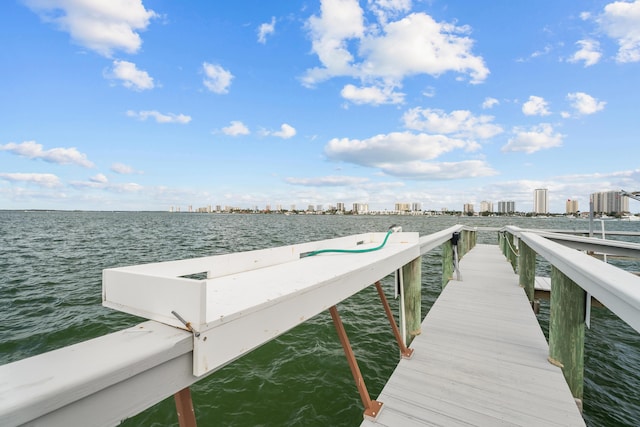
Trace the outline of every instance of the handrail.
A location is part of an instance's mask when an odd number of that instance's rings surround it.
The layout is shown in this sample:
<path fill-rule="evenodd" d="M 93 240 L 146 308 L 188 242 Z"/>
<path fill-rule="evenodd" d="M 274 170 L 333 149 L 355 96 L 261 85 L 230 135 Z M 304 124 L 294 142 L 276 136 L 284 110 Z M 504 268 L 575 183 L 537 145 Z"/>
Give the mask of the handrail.
<path fill-rule="evenodd" d="M 640 277 L 611 265 L 602 262 L 586 254 L 551 240 L 549 238 L 532 231 L 525 231 L 516 227 L 506 227 L 508 231 L 515 234 L 522 241 L 579 286 L 607 307 L 622 320 L 640 333 Z"/>
<path fill-rule="evenodd" d="M 636 258 L 640 258 L 640 244 L 616 240 L 607 240 L 598 238 L 575 236 L 544 231 L 531 230 L 527 230 L 553 241 L 578 250 L 593 251 L 619 256 L 624 256 Z"/>

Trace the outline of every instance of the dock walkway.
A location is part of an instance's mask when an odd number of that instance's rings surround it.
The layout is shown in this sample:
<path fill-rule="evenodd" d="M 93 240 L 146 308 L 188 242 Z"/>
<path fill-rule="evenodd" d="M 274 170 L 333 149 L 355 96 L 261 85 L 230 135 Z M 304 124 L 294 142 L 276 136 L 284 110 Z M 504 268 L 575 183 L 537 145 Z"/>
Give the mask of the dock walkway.
<path fill-rule="evenodd" d="M 414 351 L 413 359 L 402 359 L 376 401 L 383 402 L 383 408 L 376 421 L 364 420 L 361 427 L 390 426 L 585 426 L 584 422 L 560 369 L 547 362 L 548 345 L 516 275 L 496 245 L 477 245 L 460 263 L 461 281 L 450 281 L 422 323 L 422 333 L 410 344 Z"/>

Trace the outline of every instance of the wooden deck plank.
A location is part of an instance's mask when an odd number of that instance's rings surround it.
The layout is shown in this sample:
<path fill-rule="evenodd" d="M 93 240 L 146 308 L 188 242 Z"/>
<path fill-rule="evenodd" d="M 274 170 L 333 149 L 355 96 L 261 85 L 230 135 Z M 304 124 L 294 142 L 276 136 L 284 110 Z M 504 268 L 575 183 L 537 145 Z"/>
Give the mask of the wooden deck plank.
<path fill-rule="evenodd" d="M 560 369 L 547 362 L 548 346 L 517 277 L 496 245 L 478 245 L 466 255 L 460 265 L 462 280 L 449 282 L 423 322 L 422 333 L 411 344 L 415 351 L 413 359 L 401 361 L 377 399 L 385 404 L 377 421 L 366 420 L 361 424 L 365 427 L 411 425 L 434 426 L 585 426 Z"/>

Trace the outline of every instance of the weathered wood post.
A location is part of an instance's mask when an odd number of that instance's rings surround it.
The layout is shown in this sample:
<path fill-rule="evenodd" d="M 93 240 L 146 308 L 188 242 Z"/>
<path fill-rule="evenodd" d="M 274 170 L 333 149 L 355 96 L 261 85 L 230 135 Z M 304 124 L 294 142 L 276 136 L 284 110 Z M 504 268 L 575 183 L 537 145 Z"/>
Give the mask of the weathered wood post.
<path fill-rule="evenodd" d="M 517 253 L 514 244 L 514 235 L 511 233 L 506 233 L 506 241 L 507 239 L 506 245 L 507 255 L 506 253 L 507 258 L 511 264 L 515 273 L 517 270 Z"/>
<path fill-rule="evenodd" d="M 421 270 L 422 258 L 418 257 L 402 267 L 405 316 L 406 336 L 404 337 L 406 345 L 409 345 L 415 337 L 421 333 L 421 324 L 422 320 L 421 315 Z"/>
<path fill-rule="evenodd" d="M 574 397 L 580 408 L 582 408 L 584 360 L 584 352 L 585 300 L 586 296 L 585 291 L 556 268 L 552 266 L 551 272 L 552 288 L 550 303 L 549 348 L 549 361 L 553 364 L 561 367 L 565 378 Z"/>
<path fill-rule="evenodd" d="M 453 260 L 453 248 L 450 240 L 442 244 L 442 289 L 444 289 L 449 281 L 453 276 L 454 267 Z"/>
<path fill-rule="evenodd" d="M 519 264 L 518 268 L 519 272 L 519 285 L 524 288 L 526 294 L 530 302 L 534 303 L 535 285 L 535 276 L 536 254 L 524 241 L 520 240 L 519 243 Z"/>
<path fill-rule="evenodd" d="M 469 252 L 475 246 L 476 232 L 472 230 L 463 230 L 462 233 L 462 245 L 461 245 L 463 249 L 461 250 L 462 254 L 460 258 L 465 254 Z"/>

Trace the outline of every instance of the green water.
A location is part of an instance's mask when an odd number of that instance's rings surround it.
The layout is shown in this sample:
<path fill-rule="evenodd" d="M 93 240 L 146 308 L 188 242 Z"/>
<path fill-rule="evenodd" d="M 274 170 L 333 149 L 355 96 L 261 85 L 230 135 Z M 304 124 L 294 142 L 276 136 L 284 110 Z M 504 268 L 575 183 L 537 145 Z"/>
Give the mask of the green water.
<path fill-rule="evenodd" d="M 17 212 L 3 211 L 0 217 L 0 365 L 135 325 L 143 320 L 101 307 L 101 273 L 104 268 L 249 250 L 330 238 L 370 231 L 386 231 L 391 224 L 401 225 L 403 230 L 429 234 L 457 223 L 481 226 L 517 225 L 522 227 L 587 229 L 587 221 L 561 219 L 441 218 L 399 216 L 324 216 L 224 215 L 151 213 Z M 192 391 L 198 421 L 201 426 L 358 426 L 362 418 L 361 402 L 328 313 L 323 313 L 194 385 Z M 591 329 L 587 331 L 585 353 L 585 418 L 589 426 L 636 426 L 640 417 L 637 391 L 640 387 L 640 336 L 605 309 L 593 309 Z M 371 396 L 376 397 L 398 362 L 398 351 L 374 287 L 369 287 L 338 306 Z M 440 249 L 423 258 L 423 316 L 437 297 L 441 280 Z M 125 426 L 160 426 L 177 425 L 174 401 L 170 398 L 124 422 Z M 606 229 L 640 230 L 640 223 L 609 221 Z M 480 242 L 497 244 L 495 233 L 481 233 Z M 545 330 L 548 317 L 548 307 L 543 303 L 540 320 Z M 388 295 L 393 295 L 391 277 L 382 281 Z M 631 264 L 624 267 L 640 270 L 639 266 Z M 397 311 L 396 301 L 391 300 L 392 308 Z"/>

